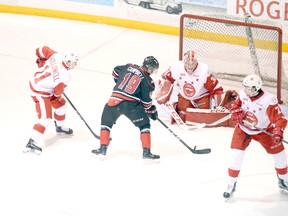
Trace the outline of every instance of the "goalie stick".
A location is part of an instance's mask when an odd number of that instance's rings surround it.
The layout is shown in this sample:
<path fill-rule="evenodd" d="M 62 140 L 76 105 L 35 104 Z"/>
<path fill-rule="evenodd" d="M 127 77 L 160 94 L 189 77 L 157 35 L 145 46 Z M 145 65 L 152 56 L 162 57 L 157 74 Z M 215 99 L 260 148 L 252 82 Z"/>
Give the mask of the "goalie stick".
<path fill-rule="evenodd" d="M 259 127 L 251 125 L 248 121 L 244 120 L 242 120 L 243 123 L 248 126 L 252 128 L 254 127 L 256 129 L 270 136 L 273 136 L 273 133 L 267 131 Z M 288 141 L 286 141 L 283 139 L 281 139 L 281 141 L 287 144 L 288 144 Z"/>
<path fill-rule="evenodd" d="M 207 154 L 211 152 L 211 149 L 210 148 L 200 149 L 196 149 L 197 146 L 194 146 L 194 148 L 192 148 L 188 145 L 176 134 L 160 119 L 158 118 L 156 119 L 171 133 L 187 148 L 194 154 Z"/>
<path fill-rule="evenodd" d="M 165 105 L 168 109 L 169 113 L 173 118 L 176 122 L 179 127 L 184 130 L 192 130 L 202 128 L 206 126 L 206 124 L 204 123 L 196 123 L 190 126 L 189 126 L 185 123 L 184 122 L 178 114 L 174 108 L 172 104 L 166 103 Z"/>

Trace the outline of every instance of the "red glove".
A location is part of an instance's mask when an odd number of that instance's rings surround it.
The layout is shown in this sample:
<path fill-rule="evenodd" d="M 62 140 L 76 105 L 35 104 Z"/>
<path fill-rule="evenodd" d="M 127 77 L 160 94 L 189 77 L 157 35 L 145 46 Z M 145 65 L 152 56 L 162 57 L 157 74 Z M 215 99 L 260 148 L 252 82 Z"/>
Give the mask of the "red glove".
<path fill-rule="evenodd" d="M 52 107 L 57 109 L 58 108 L 59 108 L 66 104 L 66 102 L 65 98 L 61 97 L 62 96 L 57 97 L 53 95 L 50 100 Z"/>
<path fill-rule="evenodd" d="M 238 107 L 236 106 L 232 108 L 231 107 L 230 111 L 232 115 L 232 120 L 239 123 L 239 124 L 243 124 L 242 120 L 245 118 L 244 112 L 243 111 L 241 107 Z"/>
<path fill-rule="evenodd" d="M 39 58 L 36 60 L 36 64 L 38 65 L 38 69 L 39 68 L 43 67 L 47 59 L 43 59 Z"/>
<path fill-rule="evenodd" d="M 275 127 L 273 130 L 273 139 L 275 143 L 277 143 L 281 142 L 281 141 L 283 137 L 283 132 L 284 132 L 283 128 L 279 127 Z"/>

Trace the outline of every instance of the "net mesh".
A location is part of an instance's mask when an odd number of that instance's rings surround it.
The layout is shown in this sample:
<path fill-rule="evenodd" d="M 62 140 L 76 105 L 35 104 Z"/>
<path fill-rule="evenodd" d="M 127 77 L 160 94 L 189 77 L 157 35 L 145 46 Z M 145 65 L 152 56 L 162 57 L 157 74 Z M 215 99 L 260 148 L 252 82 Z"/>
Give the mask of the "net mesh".
<path fill-rule="evenodd" d="M 273 25 L 264 21 L 252 19 L 248 16 L 244 17 L 236 17 L 220 15 L 196 16 L 189 14 L 184 14 L 181 18 L 181 22 L 180 27 L 181 31 L 180 36 L 180 59 L 184 52 L 191 49 L 195 50 L 199 61 L 206 63 L 215 77 L 237 81 L 242 81 L 245 76 L 252 73 L 255 73 L 261 76 L 264 85 L 272 87 L 279 100 L 284 102 L 288 101 L 288 82 L 282 66 L 282 33 L 281 26 Z"/>

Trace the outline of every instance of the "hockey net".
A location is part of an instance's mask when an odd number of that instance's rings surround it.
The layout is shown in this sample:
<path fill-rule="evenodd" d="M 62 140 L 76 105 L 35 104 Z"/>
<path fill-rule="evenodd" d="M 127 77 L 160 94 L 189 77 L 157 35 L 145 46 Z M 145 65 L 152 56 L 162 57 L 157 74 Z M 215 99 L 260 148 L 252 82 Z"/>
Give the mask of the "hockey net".
<path fill-rule="evenodd" d="M 203 16 L 188 14 L 182 14 L 180 21 L 180 36 L 179 57 L 180 61 L 186 50 L 192 49 L 196 51 L 198 60 L 207 64 L 211 70 L 212 74 L 219 79 L 230 80 L 242 82 L 243 78 L 247 75 L 253 73 L 260 75 L 263 81 L 263 86 L 272 87 L 268 90 L 276 95 L 280 103 L 288 103 L 288 81 L 282 66 L 282 27 L 262 21 L 253 19 L 248 15 L 241 17 L 236 17 L 221 15 L 215 15 Z"/>

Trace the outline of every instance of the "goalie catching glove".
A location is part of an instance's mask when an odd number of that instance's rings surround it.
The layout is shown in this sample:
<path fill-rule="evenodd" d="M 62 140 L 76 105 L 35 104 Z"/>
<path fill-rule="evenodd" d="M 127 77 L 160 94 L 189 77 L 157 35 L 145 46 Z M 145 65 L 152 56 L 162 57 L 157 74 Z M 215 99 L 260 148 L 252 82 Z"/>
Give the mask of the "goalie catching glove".
<path fill-rule="evenodd" d="M 155 105 L 153 105 L 148 109 L 147 108 L 146 112 L 149 118 L 150 118 L 155 121 L 156 119 L 157 121 L 158 115 L 157 109 Z"/>

